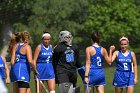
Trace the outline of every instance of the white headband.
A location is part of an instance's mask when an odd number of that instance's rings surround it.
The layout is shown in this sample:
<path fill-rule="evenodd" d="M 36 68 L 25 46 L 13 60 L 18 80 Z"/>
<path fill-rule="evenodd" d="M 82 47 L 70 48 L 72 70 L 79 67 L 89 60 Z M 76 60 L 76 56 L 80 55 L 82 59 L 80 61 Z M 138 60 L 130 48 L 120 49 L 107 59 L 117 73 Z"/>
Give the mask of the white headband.
<path fill-rule="evenodd" d="M 50 37 L 52 36 L 48 33 L 44 33 L 42 36 L 42 38 L 46 36 L 50 36 Z"/>
<path fill-rule="evenodd" d="M 119 41 L 125 40 L 129 42 L 128 38 L 123 36 L 122 39 L 121 37 Z"/>

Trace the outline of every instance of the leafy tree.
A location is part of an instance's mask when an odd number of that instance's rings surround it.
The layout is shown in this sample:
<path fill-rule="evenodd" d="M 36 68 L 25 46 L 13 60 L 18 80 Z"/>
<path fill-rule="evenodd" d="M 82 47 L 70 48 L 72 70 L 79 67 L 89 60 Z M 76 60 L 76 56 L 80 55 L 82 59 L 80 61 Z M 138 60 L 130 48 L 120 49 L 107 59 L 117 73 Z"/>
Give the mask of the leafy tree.
<path fill-rule="evenodd" d="M 139 14 L 140 10 L 135 3 L 134 0 L 98 0 L 94 0 L 96 1 L 91 1 L 91 3 L 89 7 L 88 16 L 88 17 L 85 23 L 85 28 L 88 34 L 94 31 L 98 31 L 102 32 L 102 44 L 106 47 L 111 44 L 116 44 L 117 48 L 118 46 L 118 39 L 122 36 L 128 36 L 129 40 L 130 38 L 130 43 L 131 47 L 137 50 L 137 46 L 132 43 L 138 43 L 136 42 L 140 40 L 140 38 L 138 38 L 140 35 L 140 26 L 139 28 L 140 22 L 140 16 Z M 139 46 L 139 44 L 136 45 Z"/>
<path fill-rule="evenodd" d="M 52 41 L 53 45 L 56 45 L 58 41 L 58 35 L 61 30 L 68 30 L 73 34 L 74 38 L 74 42 L 77 43 L 80 47 L 80 49 L 85 49 L 86 45 L 90 45 L 90 39 L 89 39 L 91 32 L 96 31 L 100 31 L 102 34 L 102 40 L 101 44 L 106 47 L 109 47 L 109 45 L 114 44 L 118 47 L 118 40 L 121 36 L 125 35 L 126 37 L 127 35 L 130 40 L 130 48 L 134 49 L 135 53 L 140 51 L 139 47 L 140 45 L 138 41 L 140 41 L 140 25 L 140 14 L 139 16 L 140 10 L 140 4 L 139 0 L 75 0 L 23 0 L 1 0 L 0 7 L 0 28 L 5 24 L 11 24 L 14 30 L 14 32 L 19 31 L 27 30 L 31 33 L 34 44 L 33 43 L 33 48 L 35 48 L 38 43 L 40 43 L 42 34 L 45 29 L 51 33 L 52 37 Z M 2 33 L 1 31 L 0 34 Z"/>
<path fill-rule="evenodd" d="M 40 31 L 43 31 L 44 28 L 47 28 L 48 30 L 52 35 L 54 44 L 56 44 L 58 40 L 58 35 L 61 30 L 69 30 L 73 35 L 77 37 L 78 31 L 80 31 L 82 28 L 81 24 L 82 24 L 86 17 L 86 15 L 84 13 L 86 10 L 88 3 L 87 1 L 83 0 L 50 0 L 36 0 L 36 1 L 33 7 L 32 12 L 35 14 L 30 17 L 29 27 L 30 26 L 32 26 L 32 30 L 34 33 L 34 35 L 40 34 Z M 75 40 L 75 42 L 78 42 L 80 40 Z"/>
<path fill-rule="evenodd" d="M 1 0 L 0 5 L 0 24 L 3 24 L 8 22 L 12 24 L 17 23 L 19 22 L 24 24 L 28 24 L 28 20 L 29 16 L 33 13 L 31 11 L 32 5 L 34 2 L 34 0 L 31 1 L 27 0 Z"/>
<path fill-rule="evenodd" d="M 3 30 L 5 26 L 10 24 L 11 27 L 10 28 L 14 27 L 13 32 L 17 31 L 21 31 L 22 28 L 23 30 L 23 26 L 25 28 L 29 21 L 28 19 L 29 17 L 32 13 L 31 11 L 32 5 L 34 1 L 34 0 L 31 1 L 27 0 L 1 0 L 0 3 L 0 35 L 3 35 L 3 31 L 5 33 L 7 32 Z M 0 38 L 0 42 L 3 42 L 2 39 L 3 38 Z M 1 46 L 2 48 L 2 45 Z"/>

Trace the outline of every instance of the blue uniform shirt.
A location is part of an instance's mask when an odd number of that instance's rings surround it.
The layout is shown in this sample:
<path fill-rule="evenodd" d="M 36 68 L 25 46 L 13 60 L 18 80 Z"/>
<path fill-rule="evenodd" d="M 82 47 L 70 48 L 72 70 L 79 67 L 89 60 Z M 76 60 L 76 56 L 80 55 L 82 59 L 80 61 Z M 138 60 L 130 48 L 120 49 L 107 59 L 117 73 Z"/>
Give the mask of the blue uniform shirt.
<path fill-rule="evenodd" d="M 5 73 L 4 75 L 5 71 L 4 73 L 5 67 L 5 66 L 1 56 L 0 57 L 0 76 L 1 78 L 5 78 Z"/>
<path fill-rule="evenodd" d="M 52 49 L 50 45 L 49 44 L 48 48 L 44 48 L 46 47 L 42 44 L 41 43 L 41 48 L 37 61 L 39 63 L 43 63 L 41 62 L 46 63 L 52 63 Z"/>
<path fill-rule="evenodd" d="M 12 81 L 20 81 L 29 82 L 30 80 L 30 67 L 29 63 L 27 59 L 27 55 L 23 54 L 20 53 L 20 50 L 24 44 L 20 45 L 22 44 L 18 44 L 18 47 L 16 51 L 15 63 L 12 68 L 11 73 L 12 75 L 10 76 L 14 76 L 13 77 Z"/>
<path fill-rule="evenodd" d="M 132 71 L 132 58 L 131 51 L 129 51 L 128 55 L 125 56 L 120 50 L 118 53 L 117 61 L 116 59 L 117 66 L 117 70 L 122 71 Z"/>
<path fill-rule="evenodd" d="M 96 51 L 96 53 L 92 56 L 90 57 L 90 61 L 91 61 L 90 65 L 89 78 L 88 76 L 89 80 L 89 86 L 96 86 L 105 85 L 106 84 L 105 80 L 105 76 L 104 71 L 102 64 L 103 60 L 103 56 L 101 52 L 102 47 L 100 46 L 92 46 Z"/>
<path fill-rule="evenodd" d="M 96 50 L 96 54 L 90 57 L 91 62 L 90 67 L 90 69 L 92 69 L 95 68 L 93 69 L 98 68 L 104 68 L 102 67 L 103 55 L 102 56 L 101 51 L 102 47 L 100 45 L 99 47 L 93 46 L 95 49 Z"/>
<path fill-rule="evenodd" d="M 127 55 L 125 55 L 120 51 L 118 51 L 118 56 L 116 60 L 116 65 L 117 63 L 116 67 L 116 71 L 114 75 L 113 84 L 113 86 L 121 88 L 125 88 L 129 86 L 134 86 L 134 76 L 133 69 L 132 65 L 133 67 L 132 62 L 132 58 L 131 51 L 129 51 Z"/>
<path fill-rule="evenodd" d="M 38 56 L 37 63 L 37 67 L 36 67 L 39 73 L 39 80 L 49 80 L 55 78 L 54 71 L 52 64 L 52 48 L 50 44 L 47 49 L 42 43 L 41 46 L 40 52 Z"/>
<path fill-rule="evenodd" d="M 17 63 L 18 62 L 25 62 L 23 63 L 27 62 L 27 56 L 25 54 L 21 54 L 20 51 L 20 50 L 23 45 L 20 45 L 19 43 L 18 48 L 16 52 L 15 62 Z"/>

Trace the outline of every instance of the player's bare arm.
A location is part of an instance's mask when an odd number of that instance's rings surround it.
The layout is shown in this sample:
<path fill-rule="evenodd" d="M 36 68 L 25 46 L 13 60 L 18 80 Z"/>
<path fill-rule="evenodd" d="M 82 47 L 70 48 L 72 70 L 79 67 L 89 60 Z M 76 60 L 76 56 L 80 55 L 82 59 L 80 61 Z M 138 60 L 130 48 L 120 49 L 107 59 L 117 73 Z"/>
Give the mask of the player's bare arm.
<path fill-rule="evenodd" d="M 138 76 L 137 67 L 137 63 L 136 56 L 134 52 L 132 52 L 133 65 L 134 71 L 134 83 L 136 84 L 138 81 Z"/>
<path fill-rule="evenodd" d="M 39 54 L 40 53 L 41 45 L 38 45 L 35 50 L 34 57 L 33 61 L 35 66 L 36 66 L 36 62 Z"/>
<path fill-rule="evenodd" d="M 87 79 L 89 71 L 90 67 L 90 49 L 92 48 L 88 47 L 86 49 L 86 65 L 85 78 L 85 82 L 88 83 L 88 77 Z"/>

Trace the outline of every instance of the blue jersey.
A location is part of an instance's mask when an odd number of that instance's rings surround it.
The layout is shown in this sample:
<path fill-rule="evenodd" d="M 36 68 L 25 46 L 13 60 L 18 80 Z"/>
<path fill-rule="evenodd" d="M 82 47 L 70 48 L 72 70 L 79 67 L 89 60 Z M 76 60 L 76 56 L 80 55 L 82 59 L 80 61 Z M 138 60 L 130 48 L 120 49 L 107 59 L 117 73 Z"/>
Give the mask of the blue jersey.
<path fill-rule="evenodd" d="M 116 61 L 117 67 L 116 65 L 117 70 L 122 71 L 132 71 L 132 58 L 131 51 L 129 51 L 128 55 L 125 56 L 120 50 L 118 53 L 118 56 Z"/>
<path fill-rule="evenodd" d="M 23 45 L 21 45 L 19 44 L 16 52 L 15 63 L 21 62 L 26 63 L 27 61 L 27 56 L 25 54 L 21 54 L 20 52 L 20 48 L 21 49 Z"/>
<path fill-rule="evenodd" d="M 45 47 L 42 43 L 41 46 L 40 52 L 38 56 L 37 63 L 37 67 L 36 67 L 39 74 L 39 80 L 47 80 L 55 78 L 54 71 L 52 64 L 52 48 L 50 44 L 47 49 L 46 47 L 45 49 Z"/>
<path fill-rule="evenodd" d="M 96 86 L 105 85 L 106 81 L 105 83 L 105 77 L 104 70 L 102 66 L 102 61 L 103 63 L 102 59 L 103 61 L 103 56 L 101 52 L 102 47 L 100 46 L 93 46 L 94 49 L 95 47 L 96 53 L 97 54 L 92 55 L 90 59 L 91 61 L 90 65 L 89 78 L 89 86 Z"/>
<path fill-rule="evenodd" d="M 102 47 L 100 45 L 99 47 L 93 46 L 95 48 L 96 52 L 96 54 L 91 56 L 90 59 L 91 63 L 90 64 L 90 69 L 103 68 L 102 65 L 103 60 L 103 56 L 101 52 Z"/>
<path fill-rule="evenodd" d="M 46 47 L 42 44 L 41 43 L 41 48 L 37 61 L 39 63 L 52 63 L 52 49 L 50 44 L 48 47 L 49 48 L 44 48 Z"/>
<path fill-rule="evenodd" d="M 30 80 L 30 66 L 27 60 L 27 55 L 23 54 L 20 53 L 20 50 L 24 44 L 20 45 L 19 43 L 18 46 L 18 47 L 16 51 L 15 63 L 13 67 L 12 68 L 13 72 L 11 73 L 15 75 L 12 75 L 16 78 L 12 80 L 18 81 L 20 81 L 29 82 Z"/>
<path fill-rule="evenodd" d="M 113 84 L 115 87 L 125 88 L 126 87 L 130 86 L 134 86 L 134 76 L 132 64 L 132 55 L 130 50 L 127 55 L 125 55 L 120 51 L 119 50 L 118 55 L 116 62 L 117 66 L 116 67 L 116 71 L 114 75 Z"/>
<path fill-rule="evenodd" d="M 5 76 L 4 72 L 5 74 L 4 70 L 5 72 L 5 67 L 4 62 L 1 56 L 0 57 L 0 77 L 4 79 L 5 77 Z"/>

